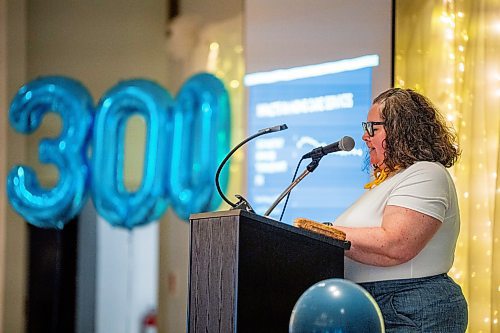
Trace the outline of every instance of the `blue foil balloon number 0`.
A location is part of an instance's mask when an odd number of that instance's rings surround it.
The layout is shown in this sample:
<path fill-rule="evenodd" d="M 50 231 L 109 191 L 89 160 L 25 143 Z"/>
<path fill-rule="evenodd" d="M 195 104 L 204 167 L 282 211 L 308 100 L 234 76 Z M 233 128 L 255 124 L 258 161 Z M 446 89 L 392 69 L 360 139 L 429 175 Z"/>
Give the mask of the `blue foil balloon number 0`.
<path fill-rule="evenodd" d="M 170 94 L 157 84 L 144 80 L 131 80 L 120 83 L 107 92 L 102 98 L 98 106 L 96 115 L 93 144 L 94 148 L 92 163 L 93 170 L 92 185 L 92 192 L 94 203 L 98 212 L 111 224 L 125 227 L 130 229 L 137 225 L 143 224 L 153 220 L 159 218 L 167 207 L 168 191 L 165 185 L 169 174 L 168 161 L 170 157 L 171 129 L 172 118 L 171 111 L 173 104 Z M 138 190 L 134 192 L 126 191 L 123 168 L 124 168 L 125 140 L 124 135 L 128 118 L 134 115 L 140 115 L 146 122 L 146 141 L 142 182 Z"/>
<path fill-rule="evenodd" d="M 215 210 L 222 202 L 216 191 L 214 180 L 217 166 L 222 160 L 229 149 L 229 132 L 230 124 L 228 95 L 222 83 L 212 75 L 203 73 L 194 76 L 185 83 L 177 96 L 174 114 L 173 148 L 171 163 L 171 173 L 169 187 L 172 192 L 172 204 L 177 214 L 183 219 L 187 219 L 190 213 Z M 226 167 L 225 173 L 221 175 L 221 187 L 226 188 L 228 176 Z"/>
<path fill-rule="evenodd" d="M 211 74 L 203 73 L 191 77 L 183 86 L 175 101 L 167 91 L 154 82 L 140 79 L 121 82 L 104 94 L 96 108 L 93 140 L 91 169 L 86 155 L 94 117 L 94 111 L 90 95 L 82 85 L 72 79 L 61 77 L 48 77 L 35 80 L 20 89 L 11 106 L 10 119 L 12 126 L 22 133 L 30 133 L 38 127 L 44 114 L 50 110 L 61 115 L 63 130 L 56 140 L 43 140 L 39 147 L 41 162 L 57 164 L 60 182 L 53 189 L 44 189 L 38 185 L 34 171 L 22 165 L 12 169 L 8 177 L 7 192 L 13 208 L 31 224 L 45 228 L 60 228 L 81 210 L 90 187 L 96 211 L 113 225 L 130 229 L 157 219 L 163 214 L 170 202 L 180 218 L 185 219 L 192 213 L 216 209 L 220 203 L 213 180 L 216 168 L 229 149 L 230 111 L 228 94 L 220 80 Z M 127 190 L 124 183 L 125 132 L 128 120 L 135 115 L 142 117 L 146 125 L 146 138 L 142 179 L 139 188 L 132 192 Z M 227 187 L 228 175 L 227 171 L 221 175 L 221 185 Z"/>

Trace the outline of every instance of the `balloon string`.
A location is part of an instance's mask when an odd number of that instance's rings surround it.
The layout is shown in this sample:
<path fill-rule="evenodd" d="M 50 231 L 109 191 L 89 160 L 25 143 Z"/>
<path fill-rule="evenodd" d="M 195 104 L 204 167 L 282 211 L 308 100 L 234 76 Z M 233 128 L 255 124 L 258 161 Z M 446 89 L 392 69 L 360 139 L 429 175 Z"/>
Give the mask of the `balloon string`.
<path fill-rule="evenodd" d="M 126 327 L 126 331 L 130 333 L 131 331 L 131 323 L 132 315 L 131 317 L 132 309 L 131 311 L 132 303 L 132 289 L 133 257 L 133 235 L 131 229 L 128 232 L 128 243 L 127 278 L 127 284 L 126 289 L 127 297 L 126 295 L 127 303 L 127 308 L 126 323 L 127 321 Z"/>
<path fill-rule="evenodd" d="M 56 240 L 55 263 L 55 273 L 53 289 L 52 317 L 52 332 L 58 332 L 57 327 L 60 320 L 59 315 L 59 307 L 60 291 L 61 271 L 62 273 L 61 266 L 61 245 L 62 247 L 61 240 L 61 236 L 62 230 L 56 230 Z"/>

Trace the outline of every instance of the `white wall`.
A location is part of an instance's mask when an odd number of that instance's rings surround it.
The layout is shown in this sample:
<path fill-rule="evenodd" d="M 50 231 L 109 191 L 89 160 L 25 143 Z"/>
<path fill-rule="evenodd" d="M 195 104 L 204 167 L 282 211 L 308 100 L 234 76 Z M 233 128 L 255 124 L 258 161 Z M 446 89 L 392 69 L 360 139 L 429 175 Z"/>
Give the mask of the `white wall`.
<path fill-rule="evenodd" d="M 166 0 L 28 0 L 0 0 L 1 27 L 6 27 L 4 19 L 6 9 L 8 31 L 0 31 L 1 52 L 0 59 L 7 56 L 3 47 L 7 42 L 9 59 L 7 65 L 0 63 L 0 77 L 3 81 L 7 76 L 8 87 L 0 86 L 0 107 L 5 111 L 5 95 L 9 100 L 21 84 L 40 75 L 64 74 L 80 80 L 91 92 L 95 100 L 120 80 L 135 77 L 143 77 L 155 80 L 175 94 L 186 77 L 179 70 L 178 63 L 168 60 L 165 49 Z M 118 327 L 134 332 L 137 326 L 133 323 L 149 305 L 156 287 L 155 278 L 159 279 L 160 319 L 162 332 L 185 332 L 187 303 L 187 271 L 189 256 L 189 224 L 179 220 L 170 210 L 160 222 L 160 257 L 159 278 L 154 274 L 159 267 L 152 261 L 158 225 L 153 223 L 149 225 L 150 230 L 139 229 L 133 238 L 122 230 L 113 229 L 104 221 L 97 218 L 91 204 L 85 210 L 85 237 L 79 246 L 79 251 L 86 251 L 87 261 L 79 262 L 79 277 L 87 282 L 88 291 L 97 288 L 98 294 L 87 303 L 79 301 L 80 306 L 88 306 L 94 302 L 98 312 L 83 315 L 96 321 L 94 326 L 79 326 L 80 332 L 88 332 L 88 328 L 103 332 L 118 332 Z M 252 72 L 341 59 L 349 46 L 361 44 L 352 34 L 357 31 L 369 38 L 362 44 L 368 47 L 380 45 L 380 37 L 390 33 L 387 9 L 378 1 L 353 1 L 363 7 L 356 15 L 344 14 L 335 22 L 344 25 L 342 29 L 333 28 L 331 14 L 334 10 L 341 13 L 352 1 L 247 0 L 245 11 L 247 72 Z M 1 289 L 9 303 L 9 307 L 3 307 L 4 321 L 9 327 L 5 332 L 23 332 L 24 263 L 25 224 L 1 200 L 0 244 L 5 250 L 4 265 L 0 262 L 0 275 L 5 277 L 6 286 Z M 181 0 L 180 15 L 196 14 L 201 15 L 205 24 L 229 18 L 241 13 L 243 0 Z M 0 128 L 0 139 L 15 145 L 17 150 L 8 152 L 0 149 L 0 158 L 8 157 L 9 164 L 23 159 L 22 136 L 11 139 L 12 135 L 3 122 Z M 39 137 L 58 132 L 58 120 L 51 119 L 44 123 L 40 131 L 29 139 L 28 164 L 37 165 L 36 143 Z M 50 184 L 57 178 L 52 168 L 38 165 L 42 183 Z M 130 154 L 140 156 L 142 147 L 140 143 L 143 133 L 138 130 L 131 139 Z M 128 183 L 134 186 L 140 181 L 140 166 L 131 161 Z M 363 25 L 368 19 L 381 20 L 380 29 L 362 30 Z M 127 292 L 133 303 L 120 308 L 118 301 L 123 302 Z M 383 73 L 390 71 L 385 62 L 380 68 Z M 2 164 L 0 176 L 4 176 L 7 168 Z M 27 22 L 27 44 L 25 44 L 25 22 Z M 96 266 L 88 271 L 81 265 Z"/>
<path fill-rule="evenodd" d="M 172 84 L 178 89 L 185 80 L 196 71 L 207 70 L 207 58 L 210 42 L 215 41 L 219 43 L 218 63 L 214 66 L 218 76 L 222 78 L 232 97 L 232 137 L 234 145 L 243 137 L 243 124 L 244 114 L 242 85 L 237 88 L 230 88 L 229 83 L 232 79 L 242 79 L 244 72 L 243 55 L 237 51 L 242 45 L 242 20 L 243 0 L 213 0 L 209 1 L 191 0 L 181 0 L 179 18 L 190 16 L 198 16 L 200 20 L 196 36 L 186 36 L 194 39 L 193 49 L 186 52 L 184 60 L 171 60 L 175 68 L 171 73 L 175 73 L 176 81 Z M 160 223 L 160 248 L 159 301 L 159 332 L 186 332 L 188 288 L 189 240 L 189 223 L 178 219 L 173 211 L 169 210 Z M 232 160 L 231 168 L 233 185 L 230 183 L 228 193 L 242 193 L 234 190 L 240 187 L 242 161 L 235 156 Z"/>
<path fill-rule="evenodd" d="M 91 92 L 96 101 L 110 88 L 120 80 L 135 77 L 143 77 L 156 80 L 174 95 L 187 77 L 177 62 L 168 60 L 165 47 L 166 0 L 85 0 L 77 1 L 55 0 L 30 0 L 28 4 L 28 81 L 40 75 L 68 75 L 81 81 Z M 159 299 L 161 332 L 183 332 L 186 326 L 187 296 L 187 267 L 189 259 L 189 248 L 188 223 L 180 220 L 170 211 L 162 217 L 160 224 L 152 223 L 144 227 L 137 228 L 131 233 L 113 228 L 96 215 L 93 205 L 89 203 L 83 212 L 80 226 L 78 274 L 79 279 L 77 328 L 79 332 L 137 332 L 140 317 Z M 204 25 L 241 13 L 242 1 L 225 0 L 209 1 L 181 1 L 180 14 L 196 14 L 200 16 Z M 41 137 L 56 134 L 61 126 L 57 117 L 47 117 L 38 132 L 29 139 L 28 164 L 36 166 L 42 183 L 49 186 L 56 181 L 57 175 L 53 167 L 38 164 L 36 144 Z M 127 185 L 134 187 L 140 183 L 142 163 L 138 156 L 142 156 L 144 130 L 132 124 L 136 130 L 127 132 L 127 154 L 126 167 Z M 227 33 L 238 33 L 241 40 L 241 33 L 239 29 Z M 158 274 L 158 247 L 160 248 L 159 269 Z M 161 241 L 157 239 L 159 227 Z"/>
<path fill-rule="evenodd" d="M 374 87 L 374 92 L 391 86 L 391 19 L 390 0 L 378 1 L 354 0 L 321 0 L 317 1 L 297 0 L 249 0 L 240 2 L 228 0 L 209 1 L 183 0 L 180 7 L 180 15 L 201 15 L 204 21 L 202 25 L 207 26 L 216 25 L 227 19 L 242 13 L 244 17 L 242 31 L 244 38 L 243 45 L 247 73 L 332 61 L 366 54 L 374 50 L 381 55 L 381 65 L 373 72 L 379 79 Z M 185 332 L 186 319 L 189 246 L 189 225 L 178 219 L 170 210 L 160 225 L 160 305 L 160 332 Z M 233 146 L 245 136 L 246 108 L 237 111 L 238 120 L 233 126 Z M 244 172 L 244 153 L 233 156 L 231 169 L 238 170 L 238 179 L 240 183 Z M 187 77 L 180 69 L 182 64 L 175 68 L 178 79 L 174 84 L 177 88 Z M 231 197 L 236 193 L 242 193 L 233 189 L 226 194 Z M 359 37 L 363 37 L 364 42 L 359 42 Z M 241 189 L 242 183 L 234 187 Z M 244 2 L 244 10 L 240 7 Z"/>
<path fill-rule="evenodd" d="M 113 332 L 141 332 L 141 323 L 145 315 L 151 310 L 156 310 L 157 306 L 158 280 L 158 244 L 157 240 L 158 230 L 158 223 L 151 223 L 143 227 L 135 228 L 133 232 L 115 229 L 106 221 L 99 219 L 97 231 L 98 237 L 98 254 L 96 300 L 96 326 L 95 331 L 104 333 Z"/>
<path fill-rule="evenodd" d="M 30 0 L 27 7 L 28 23 L 27 81 L 42 75 L 66 75 L 81 81 L 91 92 L 96 103 L 103 94 L 120 80 L 140 77 L 154 80 L 169 90 L 168 62 L 165 47 L 166 2 L 162 0 L 87 0 L 77 1 L 55 0 Z M 77 326 L 78 332 L 139 332 L 142 316 L 157 304 L 158 267 L 158 225 L 153 223 L 130 232 L 112 227 L 105 221 L 97 217 L 90 202 L 80 220 L 78 276 L 78 310 Z M 56 117 L 47 117 L 37 134 L 30 138 L 28 152 L 29 164 L 37 167 L 42 184 L 51 184 L 56 181 L 57 175 L 54 168 L 40 165 L 37 161 L 37 142 L 40 137 L 53 136 L 61 125 Z M 135 187 L 140 183 L 142 166 L 143 146 L 144 130 L 128 131 L 127 144 L 126 178 L 127 185 Z"/>
<path fill-rule="evenodd" d="M 244 0 L 214 0 L 210 1 L 190 0 L 180 0 L 180 15 L 195 14 L 202 16 L 203 20 L 208 23 L 212 22 L 212 23 L 242 14 Z"/>
<path fill-rule="evenodd" d="M 43 75 L 66 75 L 81 81 L 91 92 L 96 102 L 109 89 L 121 80 L 140 77 L 152 79 L 168 89 L 171 78 L 168 73 L 168 64 L 165 49 L 165 31 L 166 17 L 165 0 L 88 0 L 76 1 L 54 0 L 29 0 L 28 5 L 28 80 Z M 31 165 L 36 165 L 41 172 L 40 176 L 44 182 L 50 183 L 56 180 L 55 168 L 38 165 L 37 141 L 45 132 L 57 133 L 59 122 L 53 121 L 42 125 L 42 129 L 31 138 L 28 154 Z M 141 154 L 141 143 L 143 133 L 135 133 L 128 148 L 132 154 Z M 132 184 L 139 184 L 141 175 L 139 172 L 131 172 L 128 182 Z M 125 167 L 137 168 L 133 162 Z"/>
<path fill-rule="evenodd" d="M 25 328 L 25 313 L 24 309 L 26 292 L 26 225 L 18 215 L 13 211 L 8 203 L 5 193 L 6 174 L 14 164 L 22 163 L 24 159 L 25 143 L 25 138 L 15 134 L 8 124 L 8 110 L 10 97 L 14 94 L 18 86 L 24 82 L 26 74 L 26 6 L 24 0 L 0 0 L 0 149 L 0 187 L 3 191 L 0 197 L 0 332 L 23 332 Z"/>
<path fill-rule="evenodd" d="M 375 95 L 391 86 L 392 74 L 392 0 L 369 1 L 365 0 L 317 0 L 313 1 L 301 0 L 247 0 L 245 4 L 245 35 L 246 41 L 245 54 L 247 73 L 323 63 L 370 54 L 379 54 L 381 64 L 373 70 L 374 80 L 373 90 Z"/>

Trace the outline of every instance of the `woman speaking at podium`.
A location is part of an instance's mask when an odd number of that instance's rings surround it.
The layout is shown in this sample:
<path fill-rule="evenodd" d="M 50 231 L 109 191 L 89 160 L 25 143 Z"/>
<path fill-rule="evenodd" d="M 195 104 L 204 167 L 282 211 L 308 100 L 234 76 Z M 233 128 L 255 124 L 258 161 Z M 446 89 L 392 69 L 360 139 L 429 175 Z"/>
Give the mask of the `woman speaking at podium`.
<path fill-rule="evenodd" d="M 367 121 L 362 123 L 364 133 L 362 138 L 368 147 L 370 163 L 373 167 L 373 180 L 366 185 L 367 191 L 349 208 L 336 219 L 335 227 L 346 233 L 346 239 L 351 242 L 351 249 L 346 251 L 345 278 L 360 284 L 375 298 L 382 312 L 387 332 L 465 332 L 467 325 L 467 305 L 461 289 L 447 274 L 453 263 L 455 248 L 460 226 L 459 207 L 454 183 L 446 168 L 451 167 L 457 160 L 459 153 L 455 135 L 446 125 L 442 116 L 426 97 L 412 90 L 394 88 L 384 92 L 375 98 L 367 117 Z"/>

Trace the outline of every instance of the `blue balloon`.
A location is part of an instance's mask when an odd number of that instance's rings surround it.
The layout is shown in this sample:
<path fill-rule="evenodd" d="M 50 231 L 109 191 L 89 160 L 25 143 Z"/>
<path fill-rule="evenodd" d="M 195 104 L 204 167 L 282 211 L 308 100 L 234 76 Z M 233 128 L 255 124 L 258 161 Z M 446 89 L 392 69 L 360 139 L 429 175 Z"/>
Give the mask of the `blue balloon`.
<path fill-rule="evenodd" d="M 95 206 L 99 214 L 113 225 L 130 229 L 157 219 L 164 213 L 170 201 L 178 216 L 186 221 L 191 213 L 216 210 L 221 202 L 214 184 L 215 171 L 229 149 L 230 139 L 230 113 L 229 96 L 222 82 L 211 74 L 203 73 L 191 77 L 184 85 L 174 101 L 168 92 L 156 83 L 146 80 L 130 80 L 119 83 L 102 97 L 98 107 L 93 133 L 94 114 L 93 101 L 85 87 L 75 80 L 58 76 L 41 78 L 33 81 L 21 88 L 12 103 L 9 115 L 10 122 L 15 129 L 23 133 L 30 133 L 37 129 L 46 113 L 53 112 L 59 114 L 62 120 L 62 131 L 58 138 L 44 138 L 39 145 L 40 162 L 55 164 L 59 172 L 59 181 L 55 187 L 49 189 L 41 187 L 34 171 L 26 166 L 17 166 L 10 171 L 7 181 L 7 193 L 13 208 L 31 224 L 45 228 L 60 228 L 78 213 L 85 203 L 91 188 Z M 136 115 L 142 116 L 146 124 L 146 139 L 142 180 L 139 190 L 132 192 L 127 190 L 124 181 L 125 133 L 128 119 Z M 221 189 L 227 188 L 229 168 L 225 168 L 220 175 Z M 93 132 L 92 168 L 90 168 L 87 156 L 89 140 Z"/>
<path fill-rule="evenodd" d="M 16 166 L 9 172 L 7 180 L 7 192 L 9 200 L 14 209 L 29 223 L 42 228 L 56 228 L 60 229 L 77 214 L 85 203 L 87 198 L 90 172 L 86 155 L 89 139 L 89 135 L 93 120 L 93 101 L 87 89 L 77 81 L 65 77 L 54 76 L 39 78 L 21 87 L 11 103 L 9 114 L 10 123 L 17 131 L 25 134 L 34 132 L 40 125 L 44 116 L 48 112 L 54 112 L 61 117 L 62 130 L 57 138 L 43 138 L 39 145 L 39 158 L 42 163 L 53 164 L 58 168 L 59 180 L 55 187 L 49 189 L 40 187 L 35 171 L 27 166 Z"/>
<path fill-rule="evenodd" d="M 176 103 L 174 115 L 174 132 L 170 182 L 172 206 L 177 214 L 181 219 L 187 220 L 192 213 L 215 210 L 220 205 L 221 200 L 217 193 L 214 180 L 217 167 L 229 150 L 230 138 L 230 113 L 229 96 L 222 82 L 213 75 L 206 73 L 202 73 L 193 76 L 183 85 L 176 98 Z M 228 166 L 220 175 L 221 188 L 226 188 L 228 179 Z"/>
<path fill-rule="evenodd" d="M 145 224 L 159 218 L 168 206 L 169 191 L 165 185 L 170 174 L 170 168 L 173 122 L 172 118 L 173 108 L 173 101 L 169 93 L 159 85 L 149 80 L 139 79 L 123 81 L 112 88 L 101 98 L 97 110 L 94 131 L 94 149 L 92 159 L 92 166 L 94 171 L 92 179 L 92 190 L 93 200 L 98 212 L 112 225 L 131 229 L 136 226 Z M 146 137 L 143 176 L 140 187 L 132 193 L 126 189 L 123 170 L 125 134 L 127 120 L 134 115 L 140 115 L 146 122 Z"/>
<path fill-rule="evenodd" d="M 365 332 L 376 333 L 385 332 L 384 324 L 381 312 L 377 304 L 370 294 L 360 286 L 350 281 L 341 279 L 328 279 L 315 284 L 305 291 L 298 300 L 293 309 L 290 320 L 289 327 L 289 333 L 354 333 Z"/>

